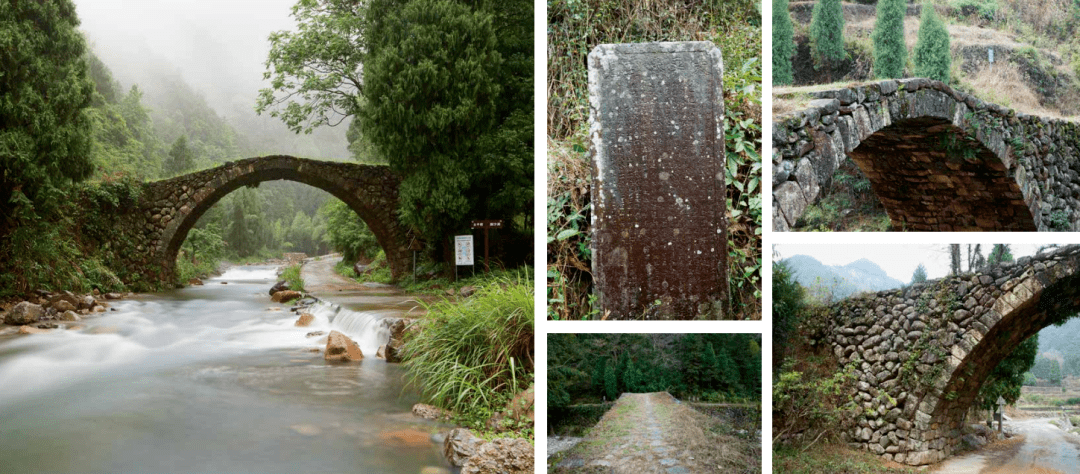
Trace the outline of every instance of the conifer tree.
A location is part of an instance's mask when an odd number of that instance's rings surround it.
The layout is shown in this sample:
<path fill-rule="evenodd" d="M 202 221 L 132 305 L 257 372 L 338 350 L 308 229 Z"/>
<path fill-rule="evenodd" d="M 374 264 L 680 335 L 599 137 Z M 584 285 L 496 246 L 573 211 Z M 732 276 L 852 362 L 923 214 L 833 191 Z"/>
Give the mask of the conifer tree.
<path fill-rule="evenodd" d="M 914 52 L 915 75 L 945 82 L 949 82 L 951 63 L 950 41 L 948 33 L 942 21 L 931 5 L 924 5 L 918 34 L 918 38 Z"/>
<path fill-rule="evenodd" d="M 773 6 L 772 21 L 773 25 L 772 48 L 773 84 L 793 84 L 792 57 L 794 53 L 795 45 L 793 38 L 793 26 L 790 16 L 788 0 L 773 0 Z"/>
<path fill-rule="evenodd" d="M 874 49 L 873 54 L 874 61 L 873 66 L 875 76 L 879 78 L 898 78 L 902 77 L 907 57 L 907 51 L 904 39 L 904 17 L 906 13 L 906 0 L 880 0 L 877 5 L 877 17 L 873 34 Z"/>
<path fill-rule="evenodd" d="M 613 401 L 618 398 L 619 393 L 614 368 L 612 364 L 605 364 L 604 375 L 604 383 L 605 395 L 609 401 Z"/>
<path fill-rule="evenodd" d="M 913 273 L 912 284 L 917 283 L 925 282 L 927 279 L 927 275 L 925 266 L 921 262 L 917 267 Z"/>
<path fill-rule="evenodd" d="M 844 22 L 842 6 L 840 0 L 821 0 L 813 7 L 810 33 L 811 37 L 811 51 L 816 65 L 823 66 L 827 68 L 844 59 L 845 53 L 843 36 Z"/>

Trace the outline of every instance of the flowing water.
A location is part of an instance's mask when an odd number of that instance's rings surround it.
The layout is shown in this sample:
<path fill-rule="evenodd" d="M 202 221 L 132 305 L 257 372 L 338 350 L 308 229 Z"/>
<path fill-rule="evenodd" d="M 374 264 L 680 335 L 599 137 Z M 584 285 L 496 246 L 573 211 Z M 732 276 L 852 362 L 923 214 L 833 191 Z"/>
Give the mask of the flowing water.
<path fill-rule="evenodd" d="M 449 472 L 438 446 L 426 437 L 446 428 L 414 417 L 408 412 L 418 397 L 411 391 L 403 391 L 402 368 L 374 357 L 376 348 L 387 335 L 377 313 L 354 312 L 326 304 L 315 307 L 316 322 L 308 328 L 294 327 L 296 317 L 286 307 L 270 302 L 267 291 L 275 279 L 273 266 L 235 268 L 201 286 L 115 302 L 104 316 L 84 320 L 85 328 L 37 335 L 0 337 L 0 473 L 287 473 L 316 472 L 389 473 Z M 325 346 L 325 336 L 306 337 L 310 331 L 341 330 L 360 344 L 366 360 L 347 364 L 326 363 L 317 349 Z"/>

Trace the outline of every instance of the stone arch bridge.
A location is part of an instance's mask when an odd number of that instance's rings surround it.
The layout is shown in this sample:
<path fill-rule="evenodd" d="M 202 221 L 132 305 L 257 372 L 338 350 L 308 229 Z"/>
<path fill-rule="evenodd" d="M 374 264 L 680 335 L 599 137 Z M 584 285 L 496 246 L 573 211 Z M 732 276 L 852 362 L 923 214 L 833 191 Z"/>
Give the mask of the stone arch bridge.
<path fill-rule="evenodd" d="M 953 89 L 942 82 L 919 78 L 869 83 L 838 90 L 814 92 L 808 108 L 774 118 L 773 140 L 773 230 L 789 231 L 810 204 L 815 203 L 843 160 L 849 155 L 871 182 L 871 187 L 889 214 L 894 230 L 935 231 L 1080 231 L 1080 124 L 1021 114 Z"/>
<path fill-rule="evenodd" d="M 1020 258 L 1016 264 L 914 285 L 901 289 L 864 294 L 835 303 L 807 321 L 813 343 L 831 350 L 841 366 L 854 371 L 856 412 L 855 423 L 847 432 L 850 443 L 894 461 L 918 466 L 941 461 L 958 449 L 966 411 L 977 402 L 978 389 L 997 365 L 1022 342 L 1043 328 L 1080 311 L 1080 246 L 1072 246 L 1032 257 Z"/>
<path fill-rule="evenodd" d="M 135 203 L 116 211 L 110 234 L 105 237 L 124 271 L 118 272 L 127 283 L 170 283 L 177 278 L 175 264 L 179 250 L 189 231 L 204 213 L 223 197 L 243 186 L 253 186 L 267 180 L 291 180 L 317 187 L 344 201 L 368 225 L 385 253 L 394 279 L 404 276 L 408 268 L 410 257 L 407 231 L 397 220 L 399 178 L 387 167 L 322 161 L 285 156 L 267 156 L 230 162 L 220 166 L 165 180 L 143 183 Z"/>

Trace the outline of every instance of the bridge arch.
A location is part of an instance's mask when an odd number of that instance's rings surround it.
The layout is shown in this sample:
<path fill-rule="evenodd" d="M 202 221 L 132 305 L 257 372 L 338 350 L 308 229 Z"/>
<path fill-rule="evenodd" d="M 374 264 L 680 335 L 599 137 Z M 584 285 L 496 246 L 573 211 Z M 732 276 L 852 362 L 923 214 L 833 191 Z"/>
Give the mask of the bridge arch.
<path fill-rule="evenodd" d="M 941 461 L 959 449 L 966 412 L 977 402 L 978 391 L 996 366 L 1025 340 L 1046 327 L 1080 311 L 1080 246 L 1069 246 L 1050 253 L 1020 259 L 1016 264 L 911 286 L 907 288 L 864 295 L 839 302 L 826 311 L 827 324 L 822 337 L 842 365 L 855 365 L 856 388 L 855 401 L 863 408 L 848 434 L 851 441 L 890 460 L 911 465 L 924 465 Z"/>
<path fill-rule="evenodd" d="M 807 108 L 777 118 L 774 124 L 773 230 L 788 231 L 828 185 L 838 166 L 849 156 L 870 179 L 872 187 L 889 214 L 894 230 L 943 231 L 1003 231 L 1076 230 L 1080 224 L 1080 188 L 1072 183 L 1080 174 L 1080 129 L 1075 123 L 1025 115 L 978 99 L 938 81 L 916 78 L 854 86 L 846 89 L 818 92 Z"/>
<path fill-rule="evenodd" d="M 324 190 L 346 203 L 368 226 L 385 252 L 394 280 L 407 273 L 409 258 L 407 231 L 397 220 L 399 178 L 387 167 L 313 160 L 279 155 L 246 159 L 228 163 L 218 167 L 144 185 L 138 210 L 128 222 L 128 227 L 137 229 L 138 250 L 148 262 L 145 268 L 157 270 L 144 271 L 142 276 L 151 280 L 170 281 L 176 276 L 175 264 L 178 252 L 188 233 L 202 215 L 223 197 L 243 186 L 253 186 L 265 181 L 276 180 L 296 181 Z"/>

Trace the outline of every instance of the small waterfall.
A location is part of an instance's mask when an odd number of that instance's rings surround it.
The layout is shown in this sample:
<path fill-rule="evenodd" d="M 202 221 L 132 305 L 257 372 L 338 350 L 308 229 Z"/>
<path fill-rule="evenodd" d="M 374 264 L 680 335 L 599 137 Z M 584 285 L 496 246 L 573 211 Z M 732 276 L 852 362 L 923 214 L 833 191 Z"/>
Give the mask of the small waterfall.
<path fill-rule="evenodd" d="M 330 321 L 330 329 L 339 331 L 355 341 L 360 347 L 366 357 L 374 357 L 379 347 L 387 343 L 390 335 L 389 324 L 393 319 L 383 319 L 394 314 L 393 311 L 354 311 L 340 307 L 335 304 L 321 301 L 307 309 L 318 321 Z"/>

